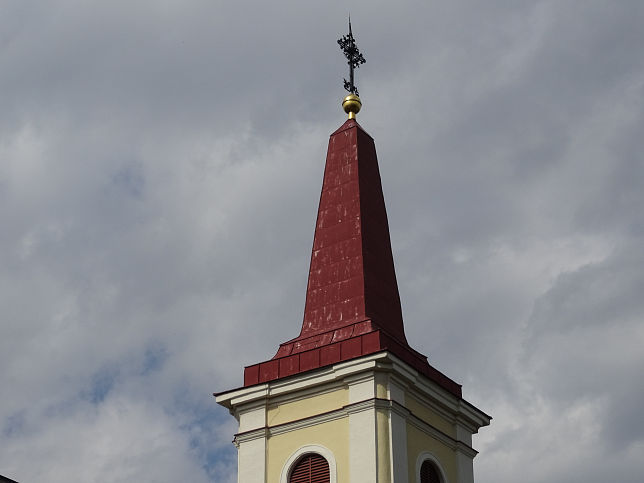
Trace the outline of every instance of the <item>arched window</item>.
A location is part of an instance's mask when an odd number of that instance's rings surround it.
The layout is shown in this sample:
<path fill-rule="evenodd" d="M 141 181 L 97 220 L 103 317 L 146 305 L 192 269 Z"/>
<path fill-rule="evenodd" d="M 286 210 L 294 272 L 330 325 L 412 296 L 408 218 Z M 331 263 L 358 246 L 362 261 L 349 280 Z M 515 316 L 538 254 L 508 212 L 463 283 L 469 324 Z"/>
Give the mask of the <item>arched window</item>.
<path fill-rule="evenodd" d="M 420 471 L 420 483 L 442 483 L 440 478 L 439 473 L 434 464 L 428 460 L 425 460 L 422 464 Z"/>
<path fill-rule="evenodd" d="M 317 453 L 308 453 L 300 457 L 291 471 L 288 481 L 290 483 L 330 483 L 330 476 L 329 465 L 326 459 Z"/>

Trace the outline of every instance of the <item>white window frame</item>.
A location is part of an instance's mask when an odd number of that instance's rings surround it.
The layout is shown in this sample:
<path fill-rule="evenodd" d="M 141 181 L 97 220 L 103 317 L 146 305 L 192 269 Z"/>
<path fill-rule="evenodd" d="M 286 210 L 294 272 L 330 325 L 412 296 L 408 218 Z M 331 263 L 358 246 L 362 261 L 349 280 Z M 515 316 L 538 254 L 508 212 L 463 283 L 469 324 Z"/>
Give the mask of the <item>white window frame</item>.
<path fill-rule="evenodd" d="M 311 453 L 315 453 L 325 458 L 325 459 L 329 465 L 330 483 L 337 483 L 337 474 L 335 458 L 332 452 L 327 448 L 320 445 L 305 445 L 296 450 L 286 461 L 282 469 L 280 479 L 280 483 L 288 483 L 289 474 L 293 466 L 299 459 L 303 455 Z"/>
<path fill-rule="evenodd" d="M 422 465 L 425 461 L 430 461 L 435 466 L 439 473 L 441 479 L 441 483 L 449 483 L 449 481 L 444 470 L 437 457 L 433 454 L 429 452 L 423 452 L 419 454 L 416 463 L 416 468 L 415 472 L 416 478 L 416 483 L 421 483 L 420 476 L 420 472 Z"/>

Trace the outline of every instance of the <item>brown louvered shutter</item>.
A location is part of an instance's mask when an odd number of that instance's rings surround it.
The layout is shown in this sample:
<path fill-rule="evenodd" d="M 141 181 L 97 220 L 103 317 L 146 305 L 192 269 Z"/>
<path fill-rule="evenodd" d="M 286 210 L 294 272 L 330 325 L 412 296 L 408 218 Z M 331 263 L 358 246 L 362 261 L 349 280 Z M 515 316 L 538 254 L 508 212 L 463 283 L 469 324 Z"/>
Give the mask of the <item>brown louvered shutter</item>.
<path fill-rule="evenodd" d="M 441 483 L 439 475 L 436 469 L 432 463 L 428 461 L 422 463 L 420 475 L 421 477 L 421 483 Z"/>
<path fill-rule="evenodd" d="M 312 453 L 305 455 L 298 460 L 290 474 L 289 483 L 329 483 L 330 479 L 329 466 L 325 458 L 324 458 L 318 454 Z"/>

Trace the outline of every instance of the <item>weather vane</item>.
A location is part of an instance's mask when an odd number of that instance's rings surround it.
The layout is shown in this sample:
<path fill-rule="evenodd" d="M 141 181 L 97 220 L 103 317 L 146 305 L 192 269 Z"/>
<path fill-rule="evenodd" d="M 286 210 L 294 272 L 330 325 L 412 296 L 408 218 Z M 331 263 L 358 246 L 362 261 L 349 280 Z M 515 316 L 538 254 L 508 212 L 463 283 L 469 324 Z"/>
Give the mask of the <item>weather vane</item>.
<path fill-rule="evenodd" d="M 361 104 L 358 91 L 355 85 L 354 78 L 354 70 L 366 62 L 364 57 L 359 51 L 357 47 L 352 33 L 350 17 L 349 18 L 349 34 L 339 38 L 337 42 L 347 59 L 349 66 L 350 80 L 344 79 L 344 87 L 350 94 L 343 102 L 343 106 L 351 119 L 355 118 L 355 114 L 360 110 Z"/>
<path fill-rule="evenodd" d="M 354 69 L 358 67 L 366 62 L 364 56 L 359 51 L 356 45 L 355 40 L 352 34 L 350 16 L 349 18 L 349 33 L 341 38 L 337 41 L 346 58 L 347 58 L 350 70 L 350 80 L 348 81 L 344 78 L 344 88 L 349 92 L 356 95 L 359 95 L 354 82 Z"/>

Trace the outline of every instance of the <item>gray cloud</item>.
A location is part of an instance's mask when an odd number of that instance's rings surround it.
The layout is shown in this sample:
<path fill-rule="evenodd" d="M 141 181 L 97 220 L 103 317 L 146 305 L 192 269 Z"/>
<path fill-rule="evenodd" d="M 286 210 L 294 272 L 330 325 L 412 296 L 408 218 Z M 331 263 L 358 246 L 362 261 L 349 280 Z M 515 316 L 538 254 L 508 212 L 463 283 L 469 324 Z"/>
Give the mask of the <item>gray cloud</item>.
<path fill-rule="evenodd" d="M 243 366 L 271 357 L 278 344 L 298 333 L 327 139 L 343 119 L 339 106 L 344 65 L 334 40 L 343 33 L 348 8 L 367 63 L 357 73 L 364 106 L 359 121 L 376 140 L 408 337 L 437 367 L 464 384 L 465 397 L 496 418 L 475 440 L 477 481 L 640 481 L 644 431 L 637 415 L 642 405 L 642 226 L 644 62 L 641 57 L 643 8 L 640 2 L 547 1 L 539 2 L 332 3 L 116 2 L 90 6 L 63 0 L 46 4 L 6 3 L 0 16 L 0 362 L 0 382 L 5 389 L 0 407 L 0 468 L 19 481 L 46 480 L 141 481 L 234 481 L 233 419 L 213 402 L 210 393 L 240 385 Z M 524 474 L 528 462 L 538 463 L 540 473 Z"/>

